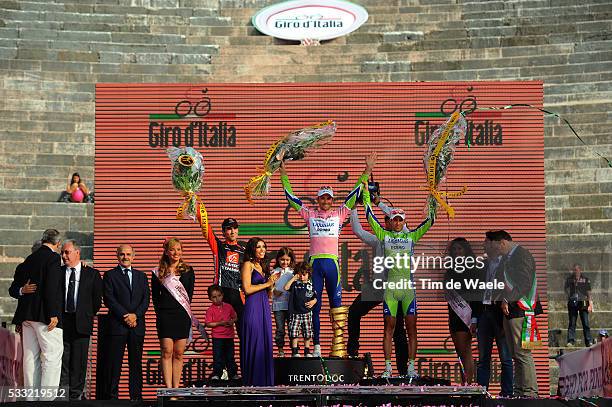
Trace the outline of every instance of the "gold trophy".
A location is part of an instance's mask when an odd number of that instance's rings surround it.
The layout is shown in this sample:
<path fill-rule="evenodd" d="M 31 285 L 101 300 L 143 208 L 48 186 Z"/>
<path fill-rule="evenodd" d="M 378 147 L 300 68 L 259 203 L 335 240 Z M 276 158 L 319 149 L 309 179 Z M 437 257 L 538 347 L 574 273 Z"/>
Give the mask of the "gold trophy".
<path fill-rule="evenodd" d="M 335 357 L 347 357 L 347 351 L 343 336 L 344 330 L 346 329 L 348 317 L 348 306 L 342 306 L 330 309 L 330 316 L 332 323 L 334 334 L 330 356 Z"/>

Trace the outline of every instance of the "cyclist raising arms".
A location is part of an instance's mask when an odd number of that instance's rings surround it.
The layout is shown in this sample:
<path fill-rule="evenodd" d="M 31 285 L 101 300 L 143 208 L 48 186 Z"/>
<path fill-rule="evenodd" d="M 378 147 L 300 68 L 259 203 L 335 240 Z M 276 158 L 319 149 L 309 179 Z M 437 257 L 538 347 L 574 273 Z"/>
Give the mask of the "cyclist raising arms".
<path fill-rule="evenodd" d="M 387 287 L 384 293 L 383 309 L 384 315 L 384 339 L 383 344 L 385 360 L 385 368 L 382 378 L 389 378 L 392 372 L 391 363 L 392 342 L 398 308 L 401 302 L 409 345 L 408 352 L 409 356 L 408 377 L 413 378 L 417 376 L 414 365 L 417 351 L 417 308 L 415 292 L 414 288 L 404 287 L 396 283 L 402 283 L 406 285 L 412 280 L 410 259 L 413 254 L 414 244 L 427 232 L 434 222 L 433 218 L 428 217 L 415 229 L 411 231 L 404 229 L 405 221 L 405 214 L 403 210 L 392 208 L 388 214 L 390 218 L 390 230 L 385 230 L 379 223 L 372 210 L 369 192 L 367 186 L 363 191 L 363 201 L 367 219 L 376 237 L 380 240 L 384 247 L 384 258 L 402 259 L 405 253 L 409 256 L 408 261 L 398 261 L 394 266 L 387 270 Z M 403 288 L 394 288 L 393 285 L 398 285 Z M 375 165 L 375 158 L 371 165 Z"/>
<path fill-rule="evenodd" d="M 316 200 L 318 206 L 315 210 L 308 207 L 293 193 L 283 161 L 280 168 L 282 183 L 285 191 L 285 195 L 291 207 L 297 210 L 307 223 L 310 237 L 310 260 L 313 270 L 312 280 L 317 296 L 317 302 L 313 308 L 314 348 L 313 356 L 320 357 L 321 353 L 320 342 L 320 320 L 321 300 L 324 283 L 327 291 L 330 306 L 330 310 L 342 306 L 341 295 L 340 273 L 338 263 L 338 240 L 343 223 L 350 214 L 357 201 L 357 196 L 362 193 L 363 185 L 370 175 L 375 158 L 375 152 L 366 159 L 366 167 L 353 190 L 349 193 L 341 207 L 332 210 L 334 195 L 332 188 L 325 186 L 319 189 Z M 332 319 L 335 314 L 331 313 Z"/>

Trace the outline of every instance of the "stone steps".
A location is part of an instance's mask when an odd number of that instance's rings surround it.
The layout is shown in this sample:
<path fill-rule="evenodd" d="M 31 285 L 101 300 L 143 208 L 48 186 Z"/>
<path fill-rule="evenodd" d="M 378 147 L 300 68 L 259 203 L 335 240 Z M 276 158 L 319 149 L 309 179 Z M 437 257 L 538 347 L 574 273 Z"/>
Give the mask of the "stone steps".
<path fill-rule="evenodd" d="M 609 311 L 597 310 L 596 307 L 594 312 L 589 314 L 589 324 L 592 329 L 596 328 L 593 333 L 596 333 L 599 329 L 612 327 L 612 311 L 608 310 Z M 548 325 L 550 328 L 555 327 L 563 327 L 567 329 L 568 325 L 568 317 L 567 310 L 564 312 L 548 312 Z M 580 321 L 578 321 L 578 327 L 582 330 L 582 325 Z"/>
<path fill-rule="evenodd" d="M 28 215 L 18 215 L 11 214 L 7 215 L 0 215 L 0 230 L 23 231 L 32 231 L 40 234 L 44 229 L 53 228 L 62 231 L 70 230 L 71 231 L 82 231 L 93 232 L 93 217 L 86 214 L 81 216 L 69 215 L 71 216 L 50 216 L 47 214 L 34 216 Z M 73 206 L 82 204 L 70 203 L 63 204 Z"/>
<path fill-rule="evenodd" d="M 0 316 L 4 316 L 3 321 L 8 321 L 12 320 L 12 316 L 13 316 L 17 305 L 17 301 L 7 295 L 6 297 L 0 297 Z M 10 282 L 9 285 L 10 287 Z"/>
<path fill-rule="evenodd" d="M 549 325 L 550 329 L 557 329 L 561 332 L 556 334 L 559 341 L 559 347 L 551 347 L 549 350 L 550 354 L 556 355 L 559 350 L 561 350 L 565 353 L 583 349 L 585 348 L 584 343 L 584 339 L 582 327 L 579 317 L 577 322 L 576 337 L 576 341 L 575 346 L 571 347 L 566 346 L 567 340 L 567 323 L 562 327 L 553 327 Z M 596 340 L 599 330 L 604 329 L 611 331 L 612 325 L 597 326 L 590 323 L 591 334 L 594 340 Z"/>
<path fill-rule="evenodd" d="M 563 221 L 586 220 L 590 219 L 597 220 L 609 219 L 612 218 L 612 207 L 606 207 L 594 206 L 592 207 L 563 208 L 559 209 L 555 208 L 547 209 L 547 221 Z M 588 194 L 582 194 L 585 196 L 585 200 L 589 199 L 592 195 Z"/>
<path fill-rule="evenodd" d="M 612 4 L 609 0 L 600 2 L 596 1 L 576 2 L 569 4 L 552 5 L 548 0 L 543 0 L 539 6 L 530 6 L 530 2 L 523 1 L 521 2 L 483 2 L 476 5 L 469 2 L 463 4 L 463 18 L 467 21 L 498 20 L 505 20 L 515 18 L 524 18 L 528 21 L 534 17 L 567 15 L 570 20 L 572 15 L 586 13 L 604 13 L 609 12 L 609 5 Z"/>
<path fill-rule="evenodd" d="M 589 202 L 590 207 L 609 206 L 610 195 L 610 191 L 598 194 L 566 195 L 547 196 L 547 207 L 563 209 L 561 208 L 585 208 L 585 202 Z M 579 171 L 589 171 L 587 170 L 576 170 Z M 599 171 L 599 170 L 594 170 L 591 172 Z M 590 182 L 594 182 L 597 180 L 593 180 Z M 547 185 L 553 184 L 552 182 Z M 578 179 L 573 181 L 579 181 Z M 560 181 L 558 184 L 562 184 Z"/>
<path fill-rule="evenodd" d="M 612 193 L 612 183 L 608 182 L 592 182 L 590 183 L 577 183 L 555 184 L 549 184 L 547 183 L 545 187 L 546 195 L 551 197 L 558 196 L 580 195 L 598 193 Z M 585 201 L 586 204 L 589 201 Z"/>
<path fill-rule="evenodd" d="M 545 159 L 544 163 L 545 171 L 552 170 L 568 170 L 592 168 L 603 168 L 604 164 L 590 157 L 582 159 L 577 158 L 567 159 Z M 597 146 L 597 150 L 603 155 L 609 155 L 612 150 L 612 144 L 605 146 Z"/>
<path fill-rule="evenodd" d="M 4 233 L 6 233 L 5 243 L 0 246 L 0 256 L 12 259 L 22 259 L 28 256 L 32 251 L 32 244 L 39 239 L 44 229 L 37 231 L 27 231 L 21 230 L 19 231 L 0 229 Z M 81 257 L 88 258 L 93 258 L 93 232 L 76 232 L 78 231 L 63 232 L 67 229 L 62 229 L 61 231 L 69 238 L 77 240 L 81 246 Z M 26 242 L 26 245 L 20 243 Z M 93 226 L 93 219 L 91 222 Z"/>
<path fill-rule="evenodd" d="M 44 191 L 36 190 L 6 189 L 0 189 L 0 202 L 42 202 L 49 203 L 56 202 L 60 195 L 60 191 Z"/>
<path fill-rule="evenodd" d="M 582 143 L 571 131 L 567 126 L 559 126 L 554 128 L 550 127 L 546 128 L 548 137 L 545 140 L 545 159 L 567 159 L 574 158 L 578 159 L 585 158 L 590 158 L 599 161 L 601 159 L 593 154 L 593 150 Z M 600 146 L 604 154 L 610 149 L 609 144 L 602 144 L 610 141 L 606 137 L 605 131 L 602 125 L 594 123 L 590 125 L 584 124 L 580 124 L 574 127 L 583 140 L 591 147 L 596 147 L 599 153 Z"/>

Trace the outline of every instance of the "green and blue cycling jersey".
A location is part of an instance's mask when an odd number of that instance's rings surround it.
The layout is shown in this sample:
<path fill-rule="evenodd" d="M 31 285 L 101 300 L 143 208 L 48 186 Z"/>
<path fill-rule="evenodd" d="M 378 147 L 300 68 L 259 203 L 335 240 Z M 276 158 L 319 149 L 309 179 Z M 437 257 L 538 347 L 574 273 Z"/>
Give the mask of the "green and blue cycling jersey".
<path fill-rule="evenodd" d="M 389 257 L 394 259 L 393 266 L 387 269 L 387 285 L 385 289 L 384 299 L 385 305 L 385 313 L 395 317 L 397 313 L 398 303 L 401 302 L 403 307 L 404 315 L 408 315 L 408 311 L 413 300 L 415 300 L 415 290 L 406 288 L 389 288 L 401 282 L 407 282 L 412 280 L 411 264 L 411 260 L 414 250 L 414 245 L 429 229 L 434 224 L 434 219 L 431 217 L 426 218 L 418 227 L 413 230 L 403 230 L 399 232 L 390 231 L 383 228 L 378 221 L 372 210 L 369 192 L 367 188 L 363 188 L 363 201 L 366 214 L 366 218 L 378 240 L 383 244 L 383 254 L 385 258 Z M 408 257 L 407 261 L 394 261 L 398 258 L 403 260 L 405 253 Z M 416 312 L 416 306 L 414 306 L 414 312 Z"/>

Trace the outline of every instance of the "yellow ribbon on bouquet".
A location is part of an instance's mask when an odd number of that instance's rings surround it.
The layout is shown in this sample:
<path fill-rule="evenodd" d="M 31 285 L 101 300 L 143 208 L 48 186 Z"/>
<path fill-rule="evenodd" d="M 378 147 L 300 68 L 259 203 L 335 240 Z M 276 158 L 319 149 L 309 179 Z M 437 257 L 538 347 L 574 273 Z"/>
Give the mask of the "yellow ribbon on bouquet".
<path fill-rule="evenodd" d="M 205 238 L 207 237 L 208 219 L 206 208 L 199 198 L 193 191 L 188 191 L 182 194 L 184 199 L 183 203 L 177 208 L 176 213 L 176 219 L 183 219 L 184 212 L 185 212 L 192 198 L 195 197 L 198 207 L 197 217 L 202 233 Z"/>
<path fill-rule="evenodd" d="M 426 188 L 435 199 L 445 210 L 451 219 L 454 218 L 455 211 L 442 197 L 453 198 L 459 197 L 467 191 L 467 187 L 465 185 L 460 191 L 448 192 L 438 191 L 436 183 L 436 175 L 437 161 L 440 153 L 445 143 L 449 136 L 452 129 L 457 122 L 460 116 L 460 112 L 454 112 L 441 135 L 434 150 L 429 158 L 428 163 L 427 180 L 428 184 Z"/>

